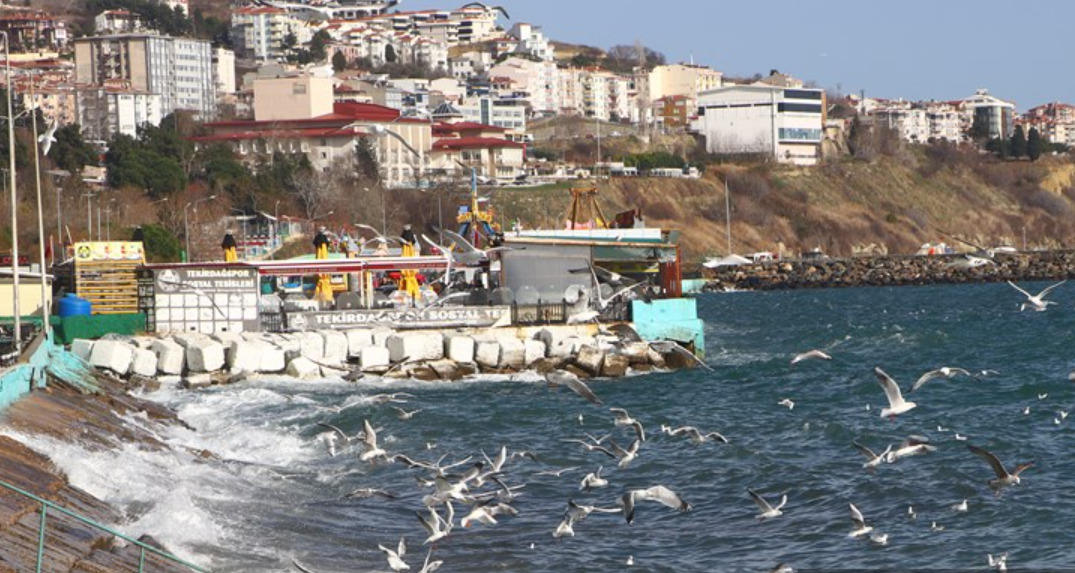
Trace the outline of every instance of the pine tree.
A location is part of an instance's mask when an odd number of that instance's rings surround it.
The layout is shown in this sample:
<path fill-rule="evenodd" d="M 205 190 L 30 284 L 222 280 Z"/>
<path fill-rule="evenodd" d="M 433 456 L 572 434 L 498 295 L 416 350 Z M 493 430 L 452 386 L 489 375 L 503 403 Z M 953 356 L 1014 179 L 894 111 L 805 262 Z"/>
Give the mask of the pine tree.
<path fill-rule="evenodd" d="M 1042 154 L 1042 141 L 1040 133 L 1036 128 L 1032 127 L 1029 132 L 1027 143 L 1027 154 L 1031 161 L 1036 161 Z"/>
<path fill-rule="evenodd" d="M 331 61 L 334 71 L 338 73 L 343 71 L 347 68 L 348 64 L 346 56 L 340 51 L 336 51 L 332 57 Z"/>
<path fill-rule="evenodd" d="M 1012 158 L 1019 158 L 1027 156 L 1027 140 L 1022 126 L 1016 126 L 1010 142 L 1010 150 Z"/>

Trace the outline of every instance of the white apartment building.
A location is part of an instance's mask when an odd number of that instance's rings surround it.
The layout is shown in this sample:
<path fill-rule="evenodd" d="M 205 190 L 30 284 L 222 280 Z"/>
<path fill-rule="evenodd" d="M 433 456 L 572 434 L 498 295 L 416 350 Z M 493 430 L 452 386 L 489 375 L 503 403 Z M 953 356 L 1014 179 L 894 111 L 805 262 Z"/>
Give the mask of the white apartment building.
<path fill-rule="evenodd" d="M 164 114 L 161 95 L 132 89 L 121 82 L 109 82 L 108 86 L 90 87 L 80 87 L 75 90 L 76 104 L 78 111 L 78 119 L 84 138 L 88 140 L 107 140 L 117 133 L 136 138 L 138 128 L 144 124 L 159 125 Z"/>
<path fill-rule="evenodd" d="M 631 95 L 631 79 L 602 70 L 570 68 L 560 70 L 560 106 L 559 113 L 566 115 L 579 115 L 596 118 L 606 121 L 617 120 L 628 120 L 638 115 L 637 99 Z"/>
<path fill-rule="evenodd" d="M 540 28 L 527 23 L 517 23 L 508 31 L 508 36 L 516 41 L 514 53 L 527 54 L 547 62 L 555 60 L 555 50 L 548 39 L 543 33 Z"/>
<path fill-rule="evenodd" d="M 312 36 L 306 33 L 307 27 L 304 22 L 296 18 L 286 9 L 270 6 L 252 5 L 236 9 L 232 13 L 232 20 L 229 35 L 239 57 L 261 61 L 279 60 L 285 56 L 284 41 L 288 34 L 294 34 L 298 45 L 308 42 Z"/>
<path fill-rule="evenodd" d="M 900 100 L 887 102 L 874 110 L 872 115 L 877 125 L 891 129 L 898 133 L 900 138 L 911 143 L 925 143 L 929 141 L 931 132 L 929 119 L 925 110 L 914 106 L 911 102 Z"/>
<path fill-rule="evenodd" d="M 508 98 L 492 96 L 478 96 L 466 98 L 456 109 L 463 114 L 463 121 L 495 126 L 519 133 L 525 132 L 527 127 L 526 100 L 519 98 Z"/>
<path fill-rule="evenodd" d="M 963 112 L 963 123 L 968 131 L 976 119 L 986 124 L 989 139 L 1008 139 L 1013 132 L 1013 125 L 1015 109 L 1014 103 L 990 95 L 986 89 L 978 89 L 975 94 L 961 101 L 960 106 Z"/>
<path fill-rule="evenodd" d="M 395 62 L 424 64 L 432 69 L 449 70 L 448 45 L 443 41 L 415 34 L 389 31 L 376 27 L 344 22 L 331 24 L 324 28 L 337 43 L 330 48 L 332 53 L 341 52 L 350 60 L 367 59 L 375 66 L 381 66 L 388 62 L 390 50 Z"/>
<path fill-rule="evenodd" d="M 769 155 L 780 162 L 798 165 L 816 165 L 820 159 L 820 149 L 823 137 L 825 96 L 821 89 L 790 89 L 765 85 L 735 85 L 698 93 L 699 117 L 693 127 L 706 138 L 707 149 L 710 153 L 725 154 L 753 153 Z"/>
<path fill-rule="evenodd" d="M 704 66 L 688 64 L 671 64 L 654 67 L 647 75 L 645 86 L 648 90 L 648 98 L 651 103 L 670 96 L 684 96 L 696 102 L 700 93 L 720 88 L 723 84 L 723 73 Z"/>
<path fill-rule="evenodd" d="M 144 27 L 140 16 L 127 10 L 117 9 L 103 11 L 94 18 L 94 29 L 96 34 L 111 34 L 130 33 L 143 31 Z"/>
<path fill-rule="evenodd" d="M 214 80 L 218 96 L 236 93 L 237 88 L 235 57 L 235 53 L 225 48 L 213 48 Z"/>
<path fill-rule="evenodd" d="M 553 115 L 559 113 L 562 106 L 562 88 L 559 67 L 553 61 L 537 62 L 523 58 L 511 57 L 489 69 L 488 76 L 495 78 L 507 78 L 517 87 L 518 91 L 525 93 L 533 115 Z"/>

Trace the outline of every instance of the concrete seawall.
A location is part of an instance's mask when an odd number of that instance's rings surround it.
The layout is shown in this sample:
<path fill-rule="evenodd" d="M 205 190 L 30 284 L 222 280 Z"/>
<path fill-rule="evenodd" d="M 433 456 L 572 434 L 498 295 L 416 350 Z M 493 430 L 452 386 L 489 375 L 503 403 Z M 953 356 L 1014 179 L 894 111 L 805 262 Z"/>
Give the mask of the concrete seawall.
<path fill-rule="evenodd" d="M 705 270 L 708 282 L 705 290 L 714 291 L 733 289 L 766 290 L 868 286 L 900 286 L 1010 281 L 1061 280 L 1075 278 L 1075 251 L 1044 251 L 1024 253 L 998 253 L 992 261 L 974 263 L 964 255 L 859 257 L 846 259 L 802 260 L 787 260 Z"/>

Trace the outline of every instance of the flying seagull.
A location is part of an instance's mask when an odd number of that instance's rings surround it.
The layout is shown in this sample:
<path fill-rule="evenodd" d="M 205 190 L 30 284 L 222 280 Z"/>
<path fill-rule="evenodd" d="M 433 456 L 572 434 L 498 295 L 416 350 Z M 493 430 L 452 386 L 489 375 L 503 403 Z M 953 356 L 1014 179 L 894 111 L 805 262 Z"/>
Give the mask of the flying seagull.
<path fill-rule="evenodd" d="M 684 347 L 675 342 L 669 341 L 655 341 L 649 343 L 651 348 L 661 353 L 675 353 L 683 356 L 694 363 L 699 365 L 708 371 L 713 372 L 713 368 L 700 359 Z"/>
<path fill-rule="evenodd" d="M 614 415 L 614 426 L 619 427 L 630 427 L 634 429 L 638 438 L 644 442 L 646 441 L 644 429 L 639 421 L 631 417 L 625 409 L 619 408 L 610 408 L 609 411 Z"/>
<path fill-rule="evenodd" d="M 1050 293 L 1051 291 L 1067 282 L 1066 280 L 1052 285 L 1043 290 L 1036 295 L 1032 295 L 1009 280 L 1007 284 L 1019 291 L 1027 297 L 1027 303 L 1020 304 L 1020 311 L 1024 310 L 1028 307 L 1032 308 L 1036 311 L 1045 311 L 1049 305 L 1055 305 L 1055 302 L 1044 300 L 1044 297 Z"/>
<path fill-rule="evenodd" d="M 596 471 L 586 475 L 580 484 L 579 489 L 588 492 L 595 488 L 608 486 L 608 480 L 600 476 L 604 466 L 599 466 Z"/>
<path fill-rule="evenodd" d="M 405 538 L 402 536 L 397 547 L 394 551 L 379 544 L 378 547 L 386 556 L 390 568 L 394 571 L 398 572 L 410 569 L 409 565 L 401 559 L 406 553 L 406 545 Z"/>
<path fill-rule="evenodd" d="M 58 121 L 53 120 L 49 125 L 46 131 L 38 136 L 38 142 L 42 144 L 41 153 L 46 156 L 48 155 L 53 144 L 57 142 L 55 135 L 58 127 Z"/>
<path fill-rule="evenodd" d="M 693 444 L 698 445 L 711 441 L 725 444 L 729 442 L 727 438 L 718 432 L 711 432 L 703 434 L 696 428 L 691 426 L 686 426 L 673 429 L 667 426 L 661 426 L 667 435 L 675 437 L 684 436 L 688 438 Z"/>
<path fill-rule="evenodd" d="M 868 471 L 872 471 L 877 468 L 880 464 L 886 461 L 888 456 L 892 449 L 892 445 L 888 445 L 885 450 L 878 454 L 866 446 L 856 441 L 852 441 L 853 446 L 867 458 L 867 460 L 862 467 Z"/>
<path fill-rule="evenodd" d="M 1008 570 L 1006 563 L 1008 556 L 1007 552 L 996 556 L 992 554 L 987 554 L 987 561 L 989 566 L 995 569 L 1000 573 L 1004 573 Z"/>
<path fill-rule="evenodd" d="M 662 485 L 658 485 L 645 489 L 631 490 L 624 494 L 620 500 L 625 518 L 628 524 L 633 523 L 636 503 L 640 501 L 653 501 L 658 502 L 668 507 L 684 512 L 691 512 L 692 506 L 681 498 L 677 493 Z"/>
<path fill-rule="evenodd" d="M 364 422 L 364 430 L 363 443 L 367 449 L 358 457 L 362 461 L 369 461 L 379 457 L 387 457 L 387 452 L 378 446 L 377 435 L 367 418 Z"/>
<path fill-rule="evenodd" d="M 574 374 L 570 372 L 562 370 L 553 370 L 546 374 L 546 381 L 552 386 L 566 386 L 581 397 L 594 404 L 600 406 L 604 405 L 601 400 L 591 389 Z"/>
<path fill-rule="evenodd" d="M 893 419 L 898 415 L 907 412 L 916 407 L 914 402 L 905 401 L 897 383 L 879 367 L 875 367 L 874 372 L 889 402 L 889 407 L 881 409 L 880 418 L 890 417 Z"/>
<path fill-rule="evenodd" d="M 761 510 L 761 513 L 756 516 L 756 519 L 768 519 L 777 517 L 783 514 L 780 508 L 784 507 L 787 501 L 787 494 L 783 495 L 779 504 L 775 508 L 759 494 L 751 489 L 748 489 L 748 493 Z"/>
<path fill-rule="evenodd" d="M 368 499 L 376 496 L 380 496 L 386 499 L 393 500 L 399 496 L 382 489 L 370 488 L 360 488 L 356 489 L 344 496 L 344 499 Z"/>
<path fill-rule="evenodd" d="M 936 447 L 929 443 L 929 439 L 923 436 L 911 435 L 901 442 L 896 449 L 892 450 L 886 457 L 886 461 L 891 464 L 896 462 L 902 458 L 936 451 Z"/>
<path fill-rule="evenodd" d="M 856 528 L 849 533 L 849 537 L 856 538 L 869 534 L 874 529 L 870 526 L 866 525 L 863 515 L 854 504 L 849 504 L 852 520 Z"/>
<path fill-rule="evenodd" d="M 421 512 L 416 512 L 418 519 L 429 535 L 423 544 L 433 543 L 449 535 L 453 527 L 454 512 L 454 508 L 450 500 L 447 503 L 446 516 L 442 517 L 432 506 L 428 508 L 429 517 L 424 517 Z"/>
<path fill-rule="evenodd" d="M 832 356 L 820 350 L 815 349 L 798 354 L 793 357 L 790 363 L 794 365 L 795 364 L 807 360 L 813 359 L 832 360 Z"/>
<path fill-rule="evenodd" d="M 950 379 L 958 375 L 962 375 L 977 378 L 970 372 L 962 368 L 950 367 L 945 366 L 940 368 L 926 372 L 913 384 L 909 391 L 909 393 L 918 389 L 928 382 L 935 379 L 940 378 Z"/>
<path fill-rule="evenodd" d="M 993 454 L 983 449 L 971 444 L 966 444 L 969 450 L 987 461 L 994 471 L 997 477 L 993 479 L 988 480 L 987 484 L 999 494 L 1000 490 L 1005 487 L 1021 483 L 1020 474 L 1025 470 L 1033 466 L 1032 462 L 1017 465 L 1013 471 L 1009 473 L 1000 460 Z"/>

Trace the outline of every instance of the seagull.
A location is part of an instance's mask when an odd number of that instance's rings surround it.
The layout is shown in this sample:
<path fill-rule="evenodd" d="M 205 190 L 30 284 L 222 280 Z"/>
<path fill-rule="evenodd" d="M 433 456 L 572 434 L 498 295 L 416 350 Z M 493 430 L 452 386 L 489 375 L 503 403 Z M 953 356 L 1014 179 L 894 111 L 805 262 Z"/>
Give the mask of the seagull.
<path fill-rule="evenodd" d="M 585 424 L 584 423 L 584 417 L 583 415 L 580 411 L 577 415 L 577 421 L 580 426 Z"/>
<path fill-rule="evenodd" d="M 386 499 L 395 499 L 399 496 L 382 489 L 370 488 L 360 488 L 352 491 L 344 496 L 344 499 L 368 499 L 376 496 L 380 496 Z"/>
<path fill-rule="evenodd" d="M 566 386 L 574 392 L 591 403 L 600 406 L 604 404 L 601 400 L 591 389 L 574 374 L 570 372 L 562 370 L 554 370 L 547 373 L 545 377 L 550 386 Z"/>
<path fill-rule="evenodd" d="M 632 427 L 635 431 L 638 438 L 644 443 L 646 439 L 644 429 L 641 423 L 629 415 L 627 411 L 621 408 L 609 408 L 610 412 L 614 415 L 614 426 L 619 427 Z"/>
<path fill-rule="evenodd" d="M 617 466 L 621 469 L 626 469 L 632 461 L 636 459 L 641 443 L 640 439 L 636 438 L 626 450 L 619 446 L 614 440 L 610 439 L 609 443 L 611 450 L 610 456 L 621 458 Z"/>
<path fill-rule="evenodd" d="M 602 442 L 611 436 L 607 435 L 599 439 L 594 437 L 589 434 L 585 434 L 589 441 L 577 439 L 561 439 L 562 442 L 569 443 L 576 443 L 582 446 L 583 449 L 588 452 L 601 452 L 612 455 L 608 449 L 601 446 Z"/>
<path fill-rule="evenodd" d="M 832 356 L 820 350 L 815 349 L 795 355 L 790 362 L 793 365 L 800 362 L 811 359 L 832 360 Z"/>
<path fill-rule="evenodd" d="M 662 485 L 658 485 L 645 489 L 630 490 L 621 497 L 620 501 L 625 519 L 629 525 L 633 523 L 636 503 L 640 501 L 653 501 L 658 502 L 668 507 L 684 512 L 692 511 L 692 506 L 681 498 L 677 493 Z"/>
<path fill-rule="evenodd" d="M 536 475 L 542 476 L 561 477 L 566 473 L 576 470 L 579 466 L 570 466 L 572 467 L 563 468 L 555 470 L 545 470 L 537 472 Z"/>
<path fill-rule="evenodd" d="M 1048 397 L 1048 393 L 1038 393 L 1037 396 L 1038 400 L 1044 400 Z"/>
<path fill-rule="evenodd" d="M 730 442 L 727 438 L 718 432 L 711 432 L 703 434 L 695 427 L 688 426 L 672 429 L 667 426 L 662 426 L 666 434 L 673 437 L 686 436 L 693 444 L 698 445 L 711 441 L 725 444 Z"/>
<path fill-rule="evenodd" d="M 878 367 L 875 367 L 874 372 L 878 380 L 884 391 L 890 406 L 881 410 L 880 418 L 890 417 L 892 420 L 897 415 L 907 412 L 916 407 L 914 402 L 905 401 L 897 383 L 882 370 Z"/>
<path fill-rule="evenodd" d="M 419 573 L 433 573 L 439 569 L 443 564 L 443 560 L 431 561 L 430 560 L 433 549 L 432 546 L 428 551 L 424 562 L 422 567 L 419 571 Z"/>
<path fill-rule="evenodd" d="M 1067 282 L 1066 280 L 1052 285 L 1043 290 L 1036 295 L 1032 295 L 1009 280 L 1007 284 L 1014 288 L 1027 297 L 1027 303 L 1020 304 L 1020 311 L 1025 310 L 1028 306 L 1039 312 L 1047 310 L 1048 306 L 1058 304 L 1054 302 L 1044 300 L 1044 297 L 1050 293 L 1051 291 Z"/>
<path fill-rule="evenodd" d="M 935 521 L 931 521 L 931 531 L 938 532 L 942 531 L 946 528 L 944 526 L 940 525 Z"/>
<path fill-rule="evenodd" d="M 790 410 L 793 410 L 795 406 L 795 402 L 788 398 L 784 398 L 777 404 L 786 407 Z"/>
<path fill-rule="evenodd" d="M 1069 414 L 1069 411 L 1059 410 L 1058 413 L 1061 420 L 1066 420 Z"/>
<path fill-rule="evenodd" d="M 622 509 L 618 507 L 614 508 L 602 508 L 590 505 L 581 505 L 573 500 L 568 500 L 568 508 L 565 513 L 565 517 L 570 517 L 573 522 L 583 522 L 590 514 L 595 512 L 612 514 L 621 513 Z"/>
<path fill-rule="evenodd" d="M 889 534 L 882 534 L 878 533 L 876 534 L 871 534 L 869 538 L 871 542 L 877 545 L 884 546 L 888 544 Z"/>
<path fill-rule="evenodd" d="M 573 537 L 574 533 L 573 526 L 575 522 L 572 518 L 566 515 L 551 535 L 556 539 L 561 539 L 564 537 Z"/>
<path fill-rule="evenodd" d="M 634 560 L 633 555 L 629 555 L 626 561 L 625 560 L 625 565 L 629 566 L 633 566 L 634 564 Z"/>
<path fill-rule="evenodd" d="M 475 522 L 487 525 L 494 525 L 498 523 L 494 516 L 503 514 L 512 515 L 517 515 L 517 510 L 504 503 L 489 503 L 476 506 L 461 520 L 460 524 L 465 528 L 470 527 L 470 524 Z"/>
<path fill-rule="evenodd" d="M 967 512 L 969 508 L 968 505 L 968 500 L 964 499 L 960 503 L 952 505 L 951 508 L 953 511 L 958 513 Z"/>
<path fill-rule="evenodd" d="M 685 348 L 677 343 L 670 341 L 654 341 L 649 343 L 650 347 L 661 353 L 675 353 L 680 355 L 709 371 L 713 373 L 714 369 Z"/>
<path fill-rule="evenodd" d="M 1009 473 L 998 458 L 993 454 L 981 448 L 968 444 L 967 446 L 969 450 L 987 461 L 994 471 L 997 477 L 993 479 L 988 480 L 988 485 L 999 493 L 1002 488 L 1021 483 L 1020 474 L 1025 470 L 1033 466 L 1033 462 L 1020 464 L 1016 466 L 1013 472 Z"/>
<path fill-rule="evenodd" d="M 432 506 L 428 508 L 429 518 L 425 518 L 421 512 L 416 512 L 417 517 L 429 535 L 423 544 L 428 544 L 433 543 L 448 536 L 453 527 L 454 513 L 454 508 L 451 502 L 447 501 L 446 517 L 442 517 Z"/>
<path fill-rule="evenodd" d="M 1031 413 L 1031 409 L 1030 406 L 1026 406 L 1023 410 L 1023 415 L 1028 415 Z"/>
<path fill-rule="evenodd" d="M 867 462 L 863 463 L 863 468 L 868 471 L 872 471 L 882 463 L 886 461 L 893 447 L 889 444 L 884 451 L 878 454 L 866 446 L 856 441 L 852 441 L 853 446 L 867 458 Z"/>
<path fill-rule="evenodd" d="M 957 375 L 963 375 L 977 378 L 971 373 L 963 368 L 949 367 L 945 366 L 925 373 L 914 383 L 908 393 L 913 392 L 928 382 L 934 379 L 941 378 L 950 379 Z"/>
<path fill-rule="evenodd" d="M 987 554 L 987 559 L 989 566 L 994 568 L 1001 573 L 1005 573 L 1007 570 L 1006 562 L 1008 555 L 1006 552 L 995 557 L 991 554 Z"/>
<path fill-rule="evenodd" d="M 406 545 L 405 538 L 401 536 L 397 549 L 393 550 L 385 547 L 379 544 L 378 548 L 385 553 L 389 566 L 392 570 L 397 572 L 411 569 L 402 559 L 406 552 Z"/>
<path fill-rule="evenodd" d="M 914 520 L 917 518 L 917 514 L 914 510 L 913 505 L 909 505 L 907 511 L 908 517 L 909 519 Z"/>
<path fill-rule="evenodd" d="M 761 513 L 755 517 L 760 520 L 774 518 L 784 514 L 781 510 L 786 504 L 787 500 L 787 494 L 783 495 L 779 504 L 775 507 L 769 504 L 761 495 L 748 488 L 748 493 L 761 510 Z"/>
<path fill-rule="evenodd" d="M 937 431 L 943 433 L 950 431 L 950 429 L 948 428 L 946 428 L 940 425 L 937 426 Z"/>
<path fill-rule="evenodd" d="M 608 480 L 602 477 L 601 474 L 604 466 L 599 466 L 595 472 L 592 472 L 586 475 L 580 483 L 579 490 L 583 490 L 588 492 L 595 488 L 608 486 Z"/>
<path fill-rule="evenodd" d="M 41 154 L 47 156 L 53 144 L 57 142 L 55 135 L 58 128 L 58 121 L 53 120 L 44 133 L 39 135 L 38 139 L 38 143 L 42 144 Z"/>
<path fill-rule="evenodd" d="M 414 398 L 415 396 L 407 393 L 397 392 L 398 393 L 382 394 L 377 394 L 369 396 L 366 398 L 369 403 L 374 404 L 399 403 L 406 403 L 408 398 Z"/>
<path fill-rule="evenodd" d="M 293 558 L 292 561 L 293 566 L 303 573 L 314 573 L 312 570 L 306 567 Z"/>
<path fill-rule="evenodd" d="M 953 438 L 958 441 L 967 441 L 968 437 L 960 434 L 958 432 L 954 434 Z"/>
<path fill-rule="evenodd" d="M 855 525 L 855 529 L 849 533 L 849 537 L 856 538 L 866 535 L 874 529 L 870 526 L 866 525 L 862 514 L 854 504 L 849 504 L 851 514 L 851 518 Z"/>
<path fill-rule="evenodd" d="M 362 461 L 369 461 L 379 457 L 387 457 L 387 452 L 378 446 L 376 432 L 367 420 L 364 420 L 364 433 L 363 442 L 367 449 L 358 457 Z"/>
<path fill-rule="evenodd" d="M 923 436 L 911 435 L 900 443 L 897 448 L 889 453 L 886 460 L 889 463 L 896 463 L 899 459 L 916 455 L 935 452 L 937 447 L 930 445 L 928 438 Z"/>
<path fill-rule="evenodd" d="M 421 409 L 410 411 L 409 412 L 399 407 L 393 406 L 393 408 L 397 413 L 397 418 L 402 421 L 406 421 L 412 419 L 414 415 L 422 411 Z"/>
<path fill-rule="evenodd" d="M 784 563 L 779 563 L 770 570 L 769 573 L 795 573 L 794 569 L 791 566 Z"/>

